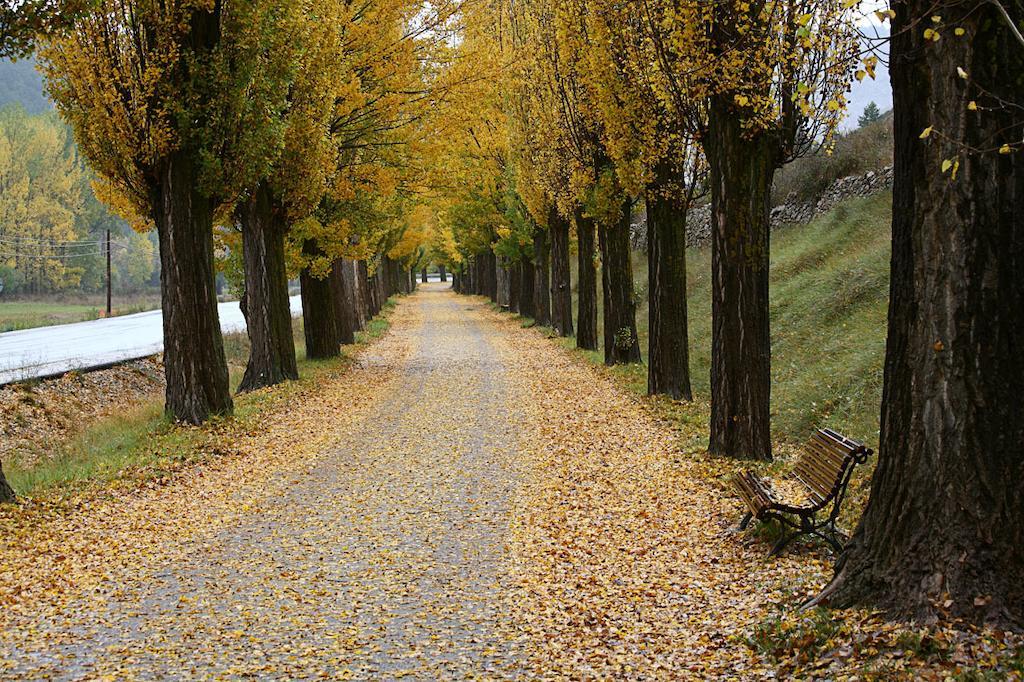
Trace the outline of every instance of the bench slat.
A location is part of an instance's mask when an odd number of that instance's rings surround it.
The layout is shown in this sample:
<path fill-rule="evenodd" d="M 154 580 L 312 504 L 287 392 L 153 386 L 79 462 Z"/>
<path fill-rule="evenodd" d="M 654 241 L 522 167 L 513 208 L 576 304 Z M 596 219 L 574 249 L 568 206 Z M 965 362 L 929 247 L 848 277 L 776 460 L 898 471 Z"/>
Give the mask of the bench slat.
<path fill-rule="evenodd" d="M 800 461 L 794 469 L 794 473 L 798 475 L 802 483 L 810 489 L 818 493 L 821 498 L 825 498 L 830 495 L 834 487 L 836 477 L 827 475 L 813 465 L 812 461 Z"/>
<path fill-rule="evenodd" d="M 822 481 L 825 486 L 830 489 L 835 481 L 841 476 L 846 467 L 847 461 L 841 463 L 837 466 L 834 462 L 823 459 L 813 452 L 806 452 L 798 462 L 796 466 L 813 471 Z"/>
<path fill-rule="evenodd" d="M 828 466 L 831 470 L 837 472 L 846 466 L 849 456 L 845 454 L 841 454 L 827 448 L 822 444 L 818 442 L 811 442 L 805 449 L 805 456 L 812 456 L 824 465 Z"/>

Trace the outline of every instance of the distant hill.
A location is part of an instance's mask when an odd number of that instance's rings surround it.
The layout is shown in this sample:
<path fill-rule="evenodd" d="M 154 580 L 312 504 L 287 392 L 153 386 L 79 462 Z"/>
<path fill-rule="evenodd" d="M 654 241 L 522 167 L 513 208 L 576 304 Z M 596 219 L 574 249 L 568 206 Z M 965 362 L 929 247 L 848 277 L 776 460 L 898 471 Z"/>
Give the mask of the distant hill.
<path fill-rule="evenodd" d="M 0 107 L 13 103 L 20 103 L 29 114 L 36 114 L 48 111 L 54 107 L 43 91 L 43 79 L 41 75 L 35 68 L 35 60 L 28 58 L 13 62 L 9 60 L 0 60 Z"/>

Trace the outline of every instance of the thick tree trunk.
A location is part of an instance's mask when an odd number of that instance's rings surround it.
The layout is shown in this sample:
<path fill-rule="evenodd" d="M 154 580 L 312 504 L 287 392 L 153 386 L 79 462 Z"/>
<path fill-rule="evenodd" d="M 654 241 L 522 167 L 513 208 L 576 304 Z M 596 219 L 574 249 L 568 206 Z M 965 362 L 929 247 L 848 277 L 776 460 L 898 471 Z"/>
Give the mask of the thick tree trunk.
<path fill-rule="evenodd" d="M 550 253 L 548 232 L 537 227 L 533 234 L 534 258 L 534 318 L 538 326 L 547 326 L 551 324 L 550 287 L 550 274 L 549 257 Z"/>
<path fill-rule="evenodd" d="M 425 267 L 422 271 L 421 276 L 421 282 L 424 283 L 428 283 L 428 272 L 426 268 Z"/>
<path fill-rule="evenodd" d="M 381 309 L 379 297 L 379 275 L 375 272 L 373 276 L 367 275 L 367 297 L 369 317 L 372 318 L 377 316 Z"/>
<path fill-rule="evenodd" d="M 576 225 L 578 244 L 578 288 L 577 347 L 589 350 L 597 350 L 599 346 L 598 337 L 597 306 L 597 276 L 595 242 L 595 225 L 592 219 L 584 216 L 582 210 L 577 210 Z"/>
<path fill-rule="evenodd" d="M 389 286 L 389 275 L 388 271 L 389 263 L 386 258 L 382 258 L 378 267 L 376 278 L 376 285 L 375 289 L 376 293 L 377 309 L 378 314 L 383 310 L 385 303 L 389 300 L 392 293 Z"/>
<path fill-rule="evenodd" d="M 161 163 L 158 183 L 153 189 L 152 205 L 159 235 L 161 267 L 161 295 L 163 318 L 166 411 L 177 420 L 193 424 L 203 423 L 210 415 L 230 413 L 233 409 L 218 313 L 213 256 L 213 202 L 198 191 L 198 170 L 187 151 L 175 151 Z"/>
<path fill-rule="evenodd" d="M 332 301 L 335 307 L 335 317 L 337 324 L 339 344 L 351 345 L 355 342 L 354 335 L 355 331 L 354 312 L 350 284 L 346 281 L 345 270 L 347 266 L 343 259 L 336 259 L 332 265 L 329 280 L 332 292 Z"/>
<path fill-rule="evenodd" d="M 559 215 L 556 209 L 552 209 L 549 220 L 549 231 L 551 239 L 551 325 L 561 337 L 569 337 L 573 335 L 571 282 L 570 275 L 569 252 L 569 223 Z"/>
<path fill-rule="evenodd" d="M 966 34 L 940 46 L 924 38 L 919 26 L 928 25 L 935 6 L 922 0 L 895 1 L 891 67 L 894 101 L 895 166 L 893 200 L 891 287 L 879 454 L 867 509 L 837 567 L 835 577 L 817 601 L 840 606 L 860 604 L 883 608 L 896 617 L 924 620 L 947 617 L 1024 629 L 1024 398 L 1024 219 L 1024 157 L 1022 153 L 970 152 L 1024 139 L 1024 116 L 999 101 L 1020 103 L 1024 87 L 1024 56 L 994 6 L 960 2 L 942 5 L 942 23 L 963 28 Z M 920 140 L 921 131 L 930 126 L 947 135 L 962 135 L 958 145 L 936 135 Z M 943 158 L 959 158 L 957 178 L 939 171 Z M 979 111 L 969 111 L 963 102 L 976 99 Z M 1008 4 L 1019 26 L 1024 16 Z M 969 73 L 969 79 L 958 77 L 957 66 Z"/>
<path fill-rule="evenodd" d="M 312 359 L 322 359 L 336 357 L 340 352 L 340 330 L 330 277 L 317 278 L 307 266 L 300 273 L 301 296 L 304 321 L 304 333 L 306 345 L 306 357 Z M 303 245 L 303 254 L 308 257 L 316 257 L 324 255 L 314 240 L 306 240 Z"/>
<path fill-rule="evenodd" d="M 360 332 L 365 328 L 367 320 L 367 304 L 365 299 L 366 287 L 366 282 L 365 263 L 362 261 L 346 261 L 349 265 L 352 284 L 355 329 Z"/>
<path fill-rule="evenodd" d="M 492 249 L 488 248 L 483 255 L 484 271 L 483 294 L 492 300 L 492 302 L 498 303 L 498 282 L 497 261 L 496 256 Z"/>
<path fill-rule="evenodd" d="M 779 145 L 773 135 L 763 134 L 752 139 L 746 135 L 729 102 L 721 97 L 713 101 L 705 150 L 708 158 L 712 188 L 712 342 L 710 453 L 740 458 L 771 459 L 770 424 L 769 248 L 769 198 Z"/>
<path fill-rule="evenodd" d="M 630 207 L 628 199 L 622 209 L 622 216 L 618 224 L 599 227 L 599 238 L 602 261 L 602 275 L 604 326 L 604 353 L 606 365 L 641 363 L 641 355 L 636 325 L 632 267 L 629 240 L 630 218 Z"/>
<path fill-rule="evenodd" d="M 2 463 L 0 463 L 0 504 L 7 503 L 15 501 L 16 497 L 15 493 L 8 483 L 3 472 Z"/>
<path fill-rule="evenodd" d="M 522 273 L 520 261 L 517 259 L 509 263 L 507 270 L 509 274 L 509 308 L 512 313 L 520 314 L 520 301 L 521 281 Z"/>
<path fill-rule="evenodd" d="M 243 392 L 277 384 L 289 379 L 298 379 L 298 374 L 288 291 L 284 241 L 285 227 L 279 214 L 274 209 L 272 194 L 267 184 L 261 184 L 238 210 L 238 217 L 242 227 L 245 288 L 241 303 L 250 342 L 250 353 L 245 373 L 237 391 Z"/>
<path fill-rule="evenodd" d="M 684 200 L 674 200 L 664 196 L 664 183 L 649 189 L 647 201 L 647 229 L 649 281 L 648 291 L 649 307 L 648 394 L 664 394 L 676 399 L 692 400 L 689 370 L 686 263 L 686 209 Z M 670 171 L 666 170 L 664 179 L 671 182 Z"/>
<path fill-rule="evenodd" d="M 448 280 L 447 272 L 445 266 L 442 264 L 438 266 L 439 270 L 440 282 L 447 282 Z"/>
<path fill-rule="evenodd" d="M 519 311 L 522 316 L 531 318 L 535 318 L 534 291 L 534 278 L 535 274 L 533 262 L 526 256 L 522 256 L 519 263 L 520 271 L 520 276 Z"/>

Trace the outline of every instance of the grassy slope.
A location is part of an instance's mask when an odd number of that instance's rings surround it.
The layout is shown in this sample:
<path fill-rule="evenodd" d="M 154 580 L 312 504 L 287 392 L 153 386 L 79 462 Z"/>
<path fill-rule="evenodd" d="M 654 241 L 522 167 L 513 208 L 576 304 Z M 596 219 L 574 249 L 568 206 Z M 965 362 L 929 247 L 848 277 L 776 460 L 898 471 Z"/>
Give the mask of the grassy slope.
<path fill-rule="evenodd" d="M 773 234 L 771 284 L 773 375 L 772 411 L 775 440 L 782 443 L 803 442 L 814 428 L 828 426 L 873 445 L 877 443 L 888 290 L 891 195 L 886 192 L 869 198 L 849 200 L 807 225 L 784 227 Z M 707 399 L 709 388 L 711 337 L 710 294 L 710 251 L 706 248 L 689 252 L 688 262 L 691 371 L 696 397 Z M 647 268 L 644 254 L 633 254 L 638 308 L 637 322 L 645 359 L 647 344 Z M 646 388 L 645 368 L 622 371 L 627 381 L 640 391 Z"/>
<path fill-rule="evenodd" d="M 123 413 L 99 420 L 72 438 L 40 465 L 27 470 L 5 464 L 5 472 L 9 482 L 19 495 L 36 494 L 52 488 L 67 488 L 84 481 L 106 481 L 126 475 L 160 476 L 164 471 L 209 455 L 204 447 L 213 432 L 258 422 L 260 415 L 268 410 L 280 408 L 290 398 L 308 392 L 318 378 L 343 369 L 350 358 L 345 352 L 339 360 L 315 361 L 306 359 L 301 319 L 296 319 L 294 329 L 301 377 L 299 381 L 235 397 L 235 413 L 232 419 L 214 419 L 207 428 L 176 427 L 163 413 L 163 395 L 158 395 L 126 408 Z M 243 333 L 225 336 L 225 347 L 233 390 L 241 380 L 248 355 L 248 339 Z M 383 335 L 388 326 L 386 313 L 371 321 L 366 330 L 357 336 L 357 346 Z M 395 303 L 387 302 L 386 311 L 393 309 Z"/>

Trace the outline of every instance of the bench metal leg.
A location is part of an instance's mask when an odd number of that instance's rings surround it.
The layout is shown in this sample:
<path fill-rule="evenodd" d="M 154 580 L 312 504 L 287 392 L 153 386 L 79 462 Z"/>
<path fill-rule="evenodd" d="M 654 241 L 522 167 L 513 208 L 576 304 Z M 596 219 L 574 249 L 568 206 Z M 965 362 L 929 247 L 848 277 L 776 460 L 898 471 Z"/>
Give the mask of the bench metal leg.
<path fill-rule="evenodd" d="M 746 529 L 750 523 L 753 517 L 752 513 L 748 511 L 743 517 L 738 527 L 738 531 L 742 531 Z"/>

